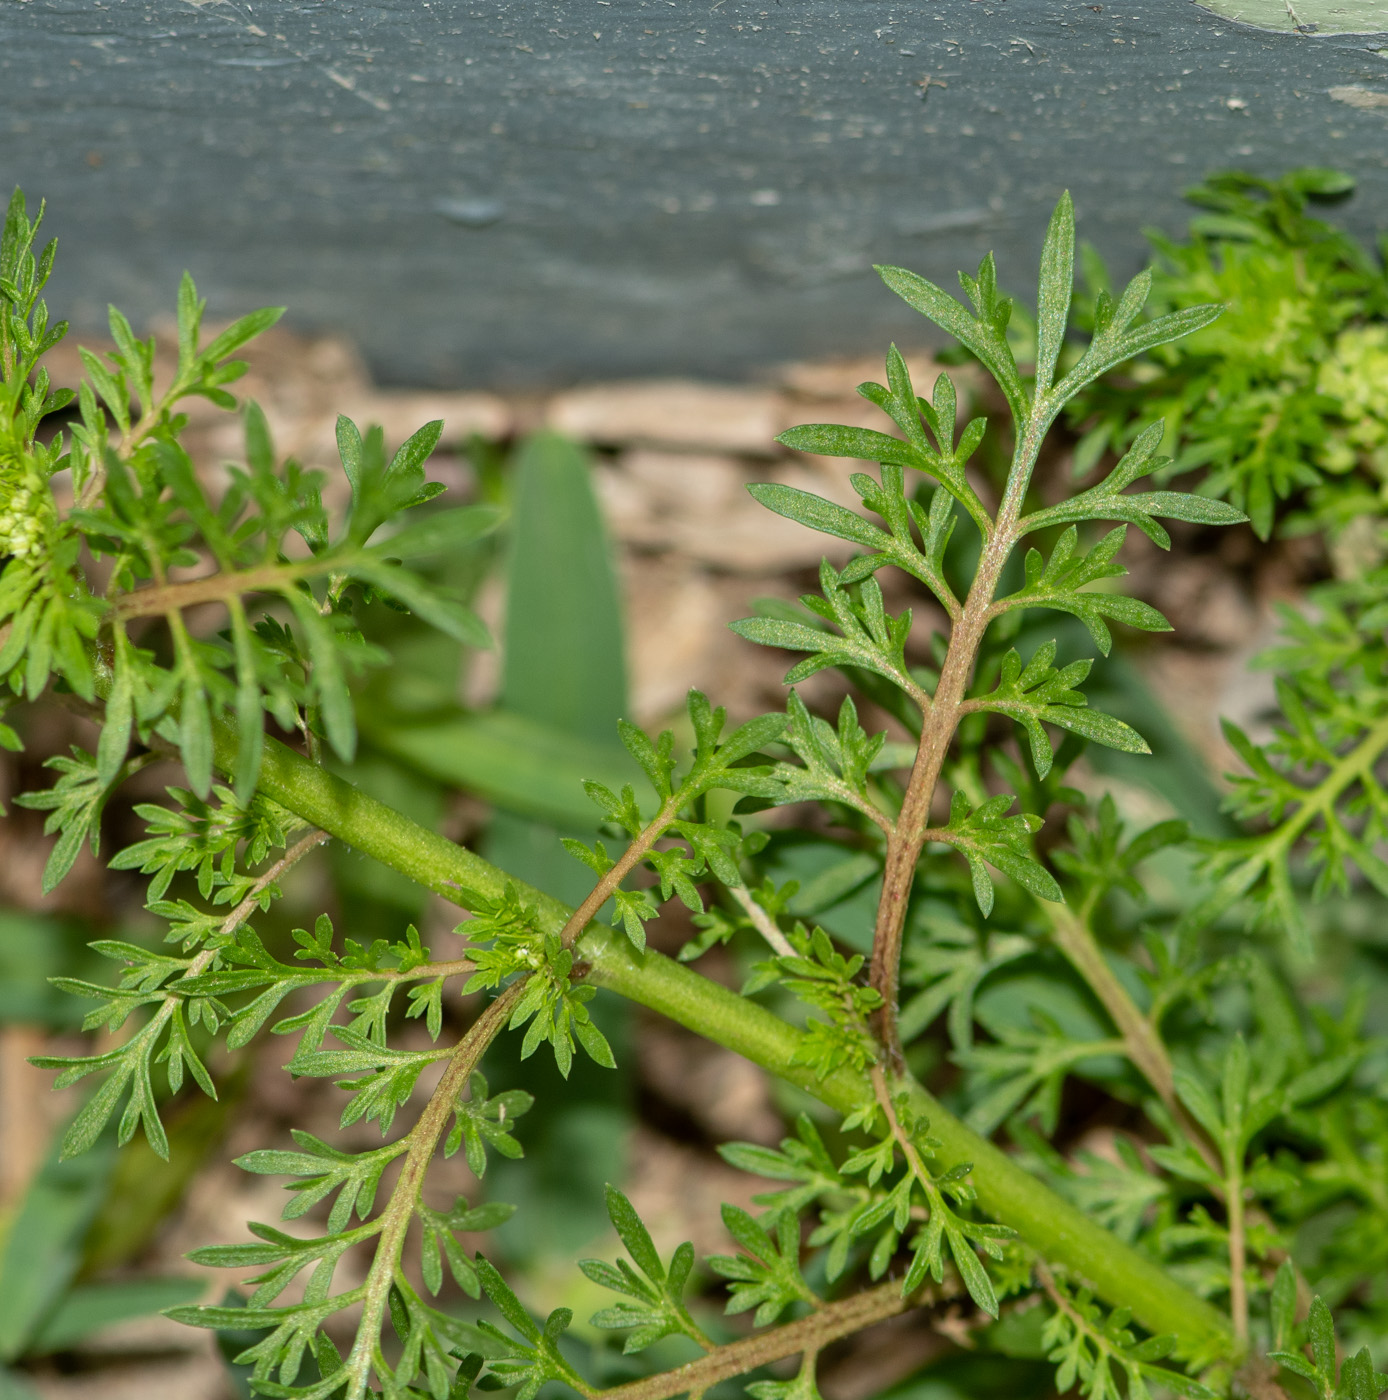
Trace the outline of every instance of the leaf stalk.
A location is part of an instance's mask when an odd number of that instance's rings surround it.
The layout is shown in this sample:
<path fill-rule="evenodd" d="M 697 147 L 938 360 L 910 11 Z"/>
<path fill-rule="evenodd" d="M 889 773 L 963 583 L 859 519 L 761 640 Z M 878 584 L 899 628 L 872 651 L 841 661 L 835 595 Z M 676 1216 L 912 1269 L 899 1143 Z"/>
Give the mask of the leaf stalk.
<path fill-rule="evenodd" d="M 930 1285 L 905 1298 L 898 1283 L 890 1282 L 818 1308 L 815 1313 L 765 1332 L 724 1345 L 684 1365 L 635 1382 L 598 1392 L 598 1400 L 664 1400 L 683 1394 L 697 1395 L 711 1387 L 764 1365 L 802 1353 L 815 1352 L 837 1340 L 909 1310 L 929 1304 L 945 1296 L 940 1288 Z"/>
<path fill-rule="evenodd" d="M 377 1353 L 390 1291 L 398 1273 L 407 1230 L 420 1198 L 425 1175 L 457 1101 L 483 1054 L 505 1025 L 526 986 L 523 978 L 507 987 L 485 1009 L 454 1048 L 442 1077 L 408 1136 L 409 1148 L 388 1202 L 380 1218 L 380 1231 L 376 1250 L 364 1287 L 363 1308 L 354 1343 L 345 1362 L 350 1378 L 343 1400 L 364 1400 Z"/>

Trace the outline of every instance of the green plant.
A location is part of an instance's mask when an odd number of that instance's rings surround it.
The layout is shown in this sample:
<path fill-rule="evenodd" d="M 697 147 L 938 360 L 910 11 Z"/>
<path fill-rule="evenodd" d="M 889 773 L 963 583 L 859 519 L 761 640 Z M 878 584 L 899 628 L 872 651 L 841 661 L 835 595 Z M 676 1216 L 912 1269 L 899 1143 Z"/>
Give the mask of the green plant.
<path fill-rule="evenodd" d="M 1237 171 L 1212 176 L 1186 195 L 1207 212 L 1193 219 L 1185 243 L 1154 233 L 1153 308 L 1157 314 L 1215 300 L 1229 306 L 1227 316 L 1178 344 L 1154 348 L 1079 396 L 1069 407 L 1070 420 L 1084 429 L 1074 463 L 1081 476 L 1109 449 L 1121 451 L 1130 439 L 1137 415 L 1163 417 L 1176 452 L 1171 472 L 1203 468 L 1202 490 L 1246 509 L 1260 538 L 1269 538 L 1279 514 L 1289 532 L 1326 531 L 1345 568 L 1372 566 L 1383 558 L 1381 527 L 1388 469 L 1388 285 L 1383 248 L 1376 260 L 1345 231 L 1308 213 L 1308 204 L 1342 199 L 1354 189 L 1353 178 L 1333 170 L 1299 169 L 1273 181 Z M 1089 250 L 1085 262 L 1091 297 L 1108 286 L 1108 273 Z"/>
<path fill-rule="evenodd" d="M 189 782 L 143 812 L 152 834 L 115 858 L 152 876 L 150 912 L 168 924 L 166 951 L 109 939 L 95 948 L 122 968 L 116 986 L 66 979 L 120 1037 L 100 1054 L 44 1061 L 66 1083 L 102 1076 L 66 1134 L 65 1155 L 142 1131 L 162 1151 L 164 1094 L 216 1093 L 210 1047 L 290 1037 L 289 1073 L 331 1080 L 347 1093 L 342 1123 L 379 1122 L 382 1145 L 351 1152 L 308 1134 L 238 1159 L 245 1171 L 289 1178 L 287 1218 L 311 1221 L 313 1234 L 253 1224 L 256 1242 L 200 1248 L 200 1263 L 258 1270 L 246 1305 L 172 1309 L 191 1325 L 258 1335 L 239 1355 L 263 1395 L 465 1397 L 473 1386 L 661 1400 L 801 1356 L 795 1380 L 754 1380 L 757 1397 L 814 1397 L 816 1358 L 830 1343 L 907 1309 L 963 1304 L 980 1346 L 1056 1363 L 1055 1385 L 1103 1397 L 1160 1387 L 1199 1397 L 1279 1383 L 1365 1400 L 1382 1385 L 1365 1350 L 1338 1367 L 1327 1303 L 1297 1304 L 1302 1286 L 1330 1298 L 1351 1341 L 1380 1336 L 1388 1317 L 1383 1042 L 1359 1028 L 1364 1003 L 1308 980 L 1297 947 L 1275 937 L 1254 945 L 1230 917 L 1267 885 L 1275 930 L 1313 812 L 1328 893 L 1377 872 L 1377 748 L 1382 677 L 1368 645 L 1377 614 L 1344 600 L 1341 651 L 1328 644 L 1287 689 L 1288 734 L 1249 757 L 1243 808 L 1272 827 L 1204 850 L 1218 878 L 1202 887 L 1184 823 L 1171 819 L 1131 834 L 1111 798 L 1090 803 L 1064 779 L 1088 744 L 1146 753 L 1133 727 L 1086 704 L 1089 657 L 1066 658 L 1034 616 L 1067 613 L 1107 655 L 1112 626 L 1161 631 L 1160 613 L 1108 589 L 1128 524 L 1167 546 L 1162 518 L 1221 526 L 1244 518 L 1225 501 L 1133 486 L 1168 467 L 1149 424 L 1100 484 L 1046 505 L 1032 481 L 1044 442 L 1069 403 L 1108 372 L 1216 321 L 1215 304 L 1141 318 L 1150 275 L 1092 303 L 1087 345 L 1070 342 L 1074 213 L 1064 197 L 1044 241 L 1033 365 L 1018 364 L 991 256 L 962 284 L 972 310 L 910 272 L 881 268 L 886 285 L 981 360 L 1008 402 L 1014 457 L 997 500 L 968 469 L 985 424 L 964 424 L 947 374 L 922 399 L 893 348 L 884 385 L 861 386 L 901 435 L 824 424 L 785 433 L 788 447 L 880 464 L 851 480 L 874 519 L 783 485 L 750 488 L 765 506 L 862 551 L 798 605 L 773 602 L 735 627 L 748 641 L 801 653 L 788 683 L 831 669 L 854 688 L 831 723 L 792 689 L 785 710 L 736 724 L 692 692 L 685 741 L 620 724 L 635 776 L 585 782 L 602 838 L 564 843 L 593 878 L 569 906 L 351 785 L 327 760 L 351 761 L 355 728 L 349 675 L 383 658 L 367 639 L 374 610 L 403 607 L 469 645 L 483 640 L 464 604 L 403 563 L 476 539 L 502 520 L 495 506 L 429 507 L 430 424 L 388 459 L 380 433 L 338 425 L 351 502 L 341 523 L 328 518 L 317 477 L 275 459 L 262 414 L 246 406 L 247 465 L 215 501 L 178 445 L 177 397 L 200 392 L 229 407 L 230 353 L 273 315 L 248 318 L 201 348 L 197 293 L 183 284 L 177 380 L 157 395 L 150 348 L 113 312 L 111 363 L 92 355 L 69 436 L 39 437 L 43 416 L 67 405 L 38 364 L 52 337 L 39 295 L 53 259 L 15 196 L 0 261 L 0 490 L 7 492 L 9 554 L 0 581 L 0 668 L 13 694 L 67 705 L 104 722 L 98 751 L 63 758 L 55 786 L 28 798 L 58 835 L 49 880 L 60 880 L 118 784 L 155 756 L 180 756 Z M 614 1060 L 593 1008 L 603 990 L 652 1009 L 749 1058 L 819 1103 L 778 1150 L 729 1143 L 726 1160 L 777 1187 L 722 1219 L 742 1252 L 707 1261 L 729 1287 L 718 1295 L 683 1244 L 666 1260 L 620 1189 L 604 1202 L 628 1259 L 580 1266 L 619 1298 L 592 1322 L 663 1358 L 644 1367 L 574 1345 L 566 1307 L 537 1322 L 491 1260 L 468 1257 L 457 1236 L 502 1225 L 510 1208 L 495 1200 L 431 1209 L 421 1191 L 435 1157 L 463 1152 L 477 1179 L 524 1150 L 530 1094 L 491 1088 L 480 1067 L 500 1036 L 520 1030 L 522 1059 L 548 1046 L 561 1072 Z M 291 867 L 331 839 L 468 910 L 454 956 L 436 955 L 412 926 L 366 943 L 326 918 L 280 942 L 255 930 Z M 690 961 L 719 942 L 754 955 L 742 995 L 646 947 L 646 928 L 675 899 L 698 917 Z M 1058 1136 L 1061 1093 L 1075 1082 L 1102 1096 L 1119 1126 L 1105 1155 Z M 887 568 L 924 587 L 947 631 L 924 639 L 878 583 Z M 800 803 L 820 811 L 797 844 L 760 813 Z M 797 859 L 835 887 L 807 909 L 787 872 Z M 867 705 L 896 717 L 915 742 L 889 744 L 863 727 Z M 709 1306 L 718 1297 L 754 1329 L 731 1340 Z M 1308 790 L 1285 772 L 1307 762 L 1330 770 Z M 494 1312 L 466 1321 L 456 1303 L 485 1294 Z M 1339 675 L 1359 677 L 1350 709 L 1335 701 Z M 935 1048 L 948 1048 L 961 1074 L 940 1074 Z M 264 732 L 267 713 L 297 748 Z M 1383 980 L 1361 956 L 1361 986 Z"/>

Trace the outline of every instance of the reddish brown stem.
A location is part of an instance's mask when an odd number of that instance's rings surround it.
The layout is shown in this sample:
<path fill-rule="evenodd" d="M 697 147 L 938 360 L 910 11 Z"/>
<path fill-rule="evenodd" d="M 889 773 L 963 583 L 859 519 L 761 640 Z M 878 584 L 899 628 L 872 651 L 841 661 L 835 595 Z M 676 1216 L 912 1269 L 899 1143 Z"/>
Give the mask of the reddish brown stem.
<path fill-rule="evenodd" d="M 560 935 L 563 946 L 570 947 L 618 887 L 623 879 L 647 854 L 675 818 L 678 810 L 673 800 L 668 801 L 610 869 L 599 880 L 590 893 L 567 920 Z"/>
<path fill-rule="evenodd" d="M 900 1282 L 891 1282 L 825 1306 L 806 1317 L 764 1333 L 722 1346 L 709 1354 L 670 1371 L 598 1393 L 600 1400 L 664 1400 L 684 1393 L 699 1394 L 717 1383 L 735 1378 L 754 1368 L 810 1350 L 820 1350 L 831 1342 L 939 1297 L 940 1290 L 929 1287 L 909 1297 L 902 1297 Z"/>
<path fill-rule="evenodd" d="M 919 747 L 895 829 L 889 838 L 874 938 L 870 982 L 884 1002 L 877 1015 L 877 1030 L 894 1074 L 903 1064 L 897 1025 L 900 962 L 904 924 L 918 861 L 926 840 L 933 796 L 959 720 L 979 648 L 990 619 L 990 605 L 1004 564 L 1013 544 L 1012 533 L 1021 493 L 1014 503 L 1009 493 L 994 533 L 986 540 L 979 568 L 953 631 L 932 703 L 924 713 Z"/>

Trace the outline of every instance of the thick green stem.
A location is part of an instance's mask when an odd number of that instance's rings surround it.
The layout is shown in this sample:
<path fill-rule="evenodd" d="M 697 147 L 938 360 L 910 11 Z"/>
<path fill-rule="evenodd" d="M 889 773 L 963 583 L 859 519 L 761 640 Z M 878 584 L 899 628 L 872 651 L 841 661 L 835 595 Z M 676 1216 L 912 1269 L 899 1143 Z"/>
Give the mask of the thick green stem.
<path fill-rule="evenodd" d="M 502 897 L 508 884 L 516 886 L 539 915 L 547 930 L 558 933 L 572 912 L 568 906 L 513 879 L 477 855 L 422 826 L 307 759 L 274 738 L 266 738 L 257 791 L 314 825 L 465 909 Z M 213 721 L 214 764 L 224 772 L 234 771 L 238 737 L 231 721 Z"/>
<path fill-rule="evenodd" d="M 932 1160 L 942 1171 L 967 1162 L 981 1209 L 993 1220 L 1012 1227 L 1044 1258 L 1085 1280 L 1112 1305 L 1130 1307 L 1135 1320 L 1153 1332 L 1176 1334 L 1183 1355 L 1233 1354 L 1234 1342 L 1224 1315 L 1186 1290 L 1159 1267 L 1051 1191 L 991 1143 L 954 1118 L 913 1078 L 897 1081 L 918 1114 L 929 1119 L 929 1134 L 940 1142 Z M 625 942 L 605 929 L 591 928 L 579 942 L 577 951 L 589 962 L 591 979 L 737 1052 L 845 1114 L 875 1097 L 868 1076 L 842 1071 L 822 1081 L 793 1059 L 803 1034 L 764 1009 L 679 964 L 652 952 L 638 957 Z"/>
<path fill-rule="evenodd" d="M 930 1134 L 942 1143 L 935 1156 L 942 1169 L 969 1162 L 981 1208 L 993 1219 L 1014 1228 L 1044 1258 L 1086 1280 L 1111 1304 L 1129 1306 L 1138 1322 L 1154 1332 L 1176 1334 L 1182 1353 L 1231 1355 L 1237 1350 L 1224 1316 L 1178 1284 L 1159 1267 L 1095 1223 L 950 1114 L 914 1080 L 902 1082 L 917 1112 L 930 1120 Z M 513 884 L 548 931 L 558 933 L 572 913 L 566 905 L 511 878 L 475 854 L 422 827 L 271 739 L 266 745 L 259 790 L 298 815 L 463 907 L 480 899 L 494 900 Z M 761 1007 L 652 950 L 638 956 L 624 937 L 591 925 L 575 946 L 593 982 L 654 1010 L 753 1061 L 839 1111 L 848 1112 L 873 1099 L 868 1076 L 841 1072 L 821 1082 L 794 1058 L 803 1034 Z M 230 724 L 214 725 L 215 761 L 225 769 L 235 764 L 236 736 Z"/>

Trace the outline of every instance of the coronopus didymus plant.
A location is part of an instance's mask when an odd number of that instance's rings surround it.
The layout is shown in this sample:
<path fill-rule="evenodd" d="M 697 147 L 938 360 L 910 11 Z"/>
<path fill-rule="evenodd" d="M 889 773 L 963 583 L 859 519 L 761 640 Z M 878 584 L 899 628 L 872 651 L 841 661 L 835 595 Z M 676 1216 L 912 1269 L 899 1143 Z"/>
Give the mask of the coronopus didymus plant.
<path fill-rule="evenodd" d="M 438 422 L 390 445 L 378 428 L 337 421 L 343 490 L 277 453 L 264 413 L 234 397 L 240 349 L 279 315 L 263 310 L 208 338 L 192 278 L 178 289 L 176 369 L 156 382 L 156 345 L 111 311 L 112 352 L 86 353 L 77 390 L 53 386 L 42 358 L 64 333 L 42 301 L 55 253 L 16 193 L 0 251 L 0 668 L 12 704 L 64 706 L 97 723 L 98 741 L 53 760 L 51 783 L 16 800 L 46 813 L 52 889 L 88 844 L 119 869 L 142 872 L 164 941 L 98 940 L 110 977 L 62 982 L 105 1033 L 88 1053 L 36 1061 L 87 1093 L 62 1142 L 67 1157 L 140 1134 L 161 1154 L 172 1100 L 216 1093 L 224 1053 L 274 1036 L 287 1075 L 335 1084 L 352 1147 L 303 1130 L 238 1156 L 237 1166 L 285 1186 L 283 1220 L 250 1223 L 251 1242 L 205 1241 L 192 1258 L 235 1272 L 240 1297 L 170 1309 L 181 1323 L 245 1336 L 235 1357 L 261 1396 L 459 1400 L 475 1388 L 659 1400 L 746 1378 L 757 1400 L 815 1400 L 819 1354 L 847 1336 L 909 1310 L 951 1314 L 971 1345 L 1050 1366 L 1035 1394 L 1375 1398 L 1384 1384 L 1367 1347 L 1388 1331 L 1388 1143 L 1381 941 L 1317 972 L 1338 901 L 1388 895 L 1382 767 L 1388 742 L 1387 578 L 1372 574 L 1330 586 L 1272 653 L 1281 715 L 1265 734 L 1229 733 L 1240 760 L 1227 834 L 1194 836 L 1178 816 L 1140 823 L 1075 777 L 1087 751 L 1150 752 L 1139 730 L 1085 695 L 1118 636 L 1168 629 L 1161 612 L 1122 590 L 1124 537 L 1265 520 L 1264 494 L 1169 489 L 1164 424 L 1133 403 L 1072 488 L 1038 490 L 1042 452 L 1106 376 L 1220 323 L 1217 300 L 1148 313 L 1149 273 L 1073 312 L 1074 209 L 1063 196 L 1046 229 L 1030 353 L 1021 361 L 991 255 L 953 293 L 896 266 L 877 269 L 886 287 L 978 361 L 1006 406 L 999 472 L 978 467 L 988 425 L 947 372 L 916 384 L 896 347 L 860 394 L 883 414 L 880 429 L 809 423 L 782 435 L 789 449 L 843 460 L 860 510 L 773 482 L 749 488 L 765 508 L 853 547 L 801 600 L 766 600 L 733 628 L 747 644 L 786 653 L 784 706 L 737 722 L 696 689 L 679 726 L 658 734 L 621 722 L 631 781 L 587 780 L 594 836 L 563 838 L 588 891 L 567 905 L 353 784 L 361 679 L 393 659 L 372 612 L 406 613 L 466 649 L 491 644 L 468 600 L 440 584 L 430 562 L 507 529 L 504 505 L 484 492 L 452 505 L 429 479 Z M 573 1264 L 608 1299 L 588 1324 L 613 1344 L 581 1347 L 566 1306 L 536 1317 L 485 1242 L 516 1209 L 489 1191 L 500 1159 L 523 1171 L 532 1094 L 488 1083 L 496 1051 L 610 1068 L 617 1053 L 598 1012 L 611 997 L 635 1002 L 762 1066 L 804 1103 L 779 1147 L 729 1141 L 724 1159 L 759 1182 L 754 1209 L 724 1205 L 728 1255 L 664 1249 L 616 1183 L 603 1201 L 620 1253 Z M 342 911 L 282 939 L 263 922 L 291 871 L 330 844 L 362 854 L 458 907 L 457 936 L 362 938 Z M 775 860 L 776 832 L 810 831 L 818 869 L 853 860 L 861 920 L 805 906 Z M 182 445 L 184 401 L 199 396 L 240 417 L 245 451 L 214 488 Z M 147 835 L 115 851 L 99 845 L 106 805 L 134 774 L 173 760 L 182 780 L 137 809 Z M 1075 1086 L 1108 1108 L 1105 1151 L 1064 1129 L 1063 1099 Z M 425 1190 L 431 1170 L 461 1153 L 479 1188 L 443 1208 Z M 678 908 L 699 930 L 677 961 L 648 946 L 647 933 Z M 698 970 L 720 944 L 737 951 L 747 979 L 739 992 Z"/>

